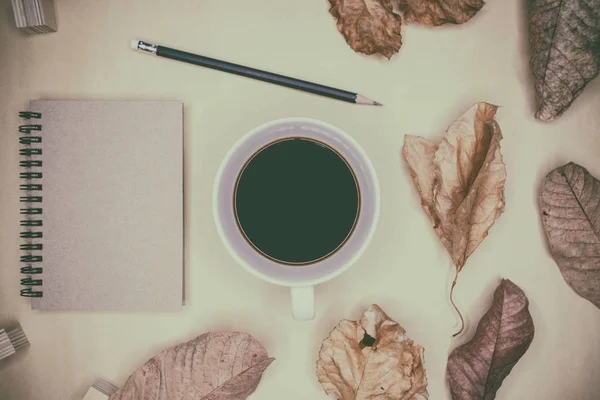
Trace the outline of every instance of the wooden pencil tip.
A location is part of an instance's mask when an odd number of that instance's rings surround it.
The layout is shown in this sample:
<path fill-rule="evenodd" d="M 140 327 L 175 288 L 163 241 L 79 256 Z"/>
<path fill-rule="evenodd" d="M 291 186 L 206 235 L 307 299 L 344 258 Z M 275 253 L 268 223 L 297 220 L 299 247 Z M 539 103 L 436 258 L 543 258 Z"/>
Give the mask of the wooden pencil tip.
<path fill-rule="evenodd" d="M 355 103 L 357 104 L 368 105 L 383 106 L 381 103 L 377 102 L 359 94 L 357 94 L 356 97 Z"/>

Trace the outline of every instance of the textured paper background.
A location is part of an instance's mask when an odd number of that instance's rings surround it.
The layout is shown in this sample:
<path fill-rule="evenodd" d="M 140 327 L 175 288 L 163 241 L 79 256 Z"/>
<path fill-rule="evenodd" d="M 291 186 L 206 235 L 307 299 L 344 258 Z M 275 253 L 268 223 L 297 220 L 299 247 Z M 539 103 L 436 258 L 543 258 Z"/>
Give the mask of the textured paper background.
<path fill-rule="evenodd" d="M 338 32 L 325 0 L 229 2 L 218 0 L 187 1 L 56 0 L 59 33 L 35 37 L 25 36 L 13 27 L 12 12 L 6 0 L 2 0 L 0 10 L 0 324 L 19 319 L 32 346 L 0 367 L 0 398 L 14 400 L 81 399 L 96 378 L 103 377 L 121 385 L 133 370 L 165 348 L 211 330 L 244 330 L 256 337 L 276 360 L 267 370 L 252 399 L 327 399 L 316 379 L 315 364 L 320 344 L 340 318 L 357 319 L 364 308 L 375 301 L 406 328 L 409 336 L 424 346 L 431 399 L 449 399 L 443 378 L 449 350 L 471 337 L 477 321 L 488 307 L 500 276 L 512 279 L 529 295 L 537 336 L 498 393 L 498 399 L 598 399 L 600 369 L 600 310 L 578 297 L 566 286 L 546 248 L 537 211 L 538 184 L 549 170 L 570 161 L 579 162 L 600 178 L 600 79 L 591 83 L 569 111 L 552 125 L 534 121 L 523 0 L 492 0 L 465 26 L 434 29 L 410 26 L 403 29 L 405 45 L 391 62 L 355 55 Z M 185 105 L 187 230 L 188 234 L 187 275 L 188 306 L 180 313 L 159 314 L 31 312 L 27 300 L 18 297 L 17 112 L 37 97 L 183 100 Z M 372 159 L 382 187 L 382 213 L 378 229 L 363 258 L 344 275 L 317 288 L 317 318 L 303 324 L 292 320 L 288 290 L 252 278 L 234 263 L 216 234 L 211 213 L 211 192 L 214 175 L 224 154 L 241 135 L 265 121 L 288 116 L 305 116 L 324 120 L 342 128 L 360 142 Z M 438 139 L 447 125 L 480 99 L 503 106 L 498 117 L 504 132 L 503 151 L 508 173 L 506 211 L 464 268 L 455 295 L 469 322 L 465 334 L 451 341 L 458 322 L 446 298 L 452 274 L 449 259 L 428 223 L 399 155 L 406 132 Z M 383 108 L 359 107 L 191 66 L 131 52 L 128 42 L 136 37 L 360 92 L 385 104 Z"/>

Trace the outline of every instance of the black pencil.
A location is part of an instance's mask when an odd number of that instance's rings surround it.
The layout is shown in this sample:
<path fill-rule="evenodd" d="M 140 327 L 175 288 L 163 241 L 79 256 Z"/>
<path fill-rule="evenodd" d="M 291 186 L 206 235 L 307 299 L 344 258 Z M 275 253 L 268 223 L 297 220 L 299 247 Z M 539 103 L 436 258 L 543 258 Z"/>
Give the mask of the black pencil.
<path fill-rule="evenodd" d="M 254 79 L 327 97 L 356 104 L 360 104 L 382 106 L 382 104 L 367 98 L 359 94 L 314 83 L 256 69 L 191 53 L 186 52 L 163 46 L 152 44 L 137 40 L 131 41 L 133 49 L 162 57 L 197 65 Z"/>

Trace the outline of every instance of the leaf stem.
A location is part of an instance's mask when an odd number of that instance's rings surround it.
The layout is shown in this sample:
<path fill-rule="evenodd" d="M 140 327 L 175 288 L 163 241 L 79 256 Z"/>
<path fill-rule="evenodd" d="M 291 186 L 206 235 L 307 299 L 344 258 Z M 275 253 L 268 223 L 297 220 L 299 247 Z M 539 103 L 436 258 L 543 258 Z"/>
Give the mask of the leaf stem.
<path fill-rule="evenodd" d="M 461 322 L 461 327 L 459 331 L 455 333 L 452 337 L 455 337 L 459 335 L 463 331 L 464 327 L 464 320 L 462 315 L 460 311 L 456 305 L 453 299 L 453 293 L 457 280 L 459 271 L 457 267 L 455 267 L 456 273 L 450 289 L 450 300 L 453 307 L 458 314 L 460 318 Z"/>

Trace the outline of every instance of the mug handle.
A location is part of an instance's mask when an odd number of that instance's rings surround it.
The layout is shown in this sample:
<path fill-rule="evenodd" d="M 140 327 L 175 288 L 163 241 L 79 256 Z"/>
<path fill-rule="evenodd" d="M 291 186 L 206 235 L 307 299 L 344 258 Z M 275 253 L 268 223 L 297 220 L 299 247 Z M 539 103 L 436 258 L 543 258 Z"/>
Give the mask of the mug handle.
<path fill-rule="evenodd" d="M 315 316 L 314 286 L 307 286 L 305 287 L 291 287 L 292 312 L 295 320 L 312 320 Z"/>

